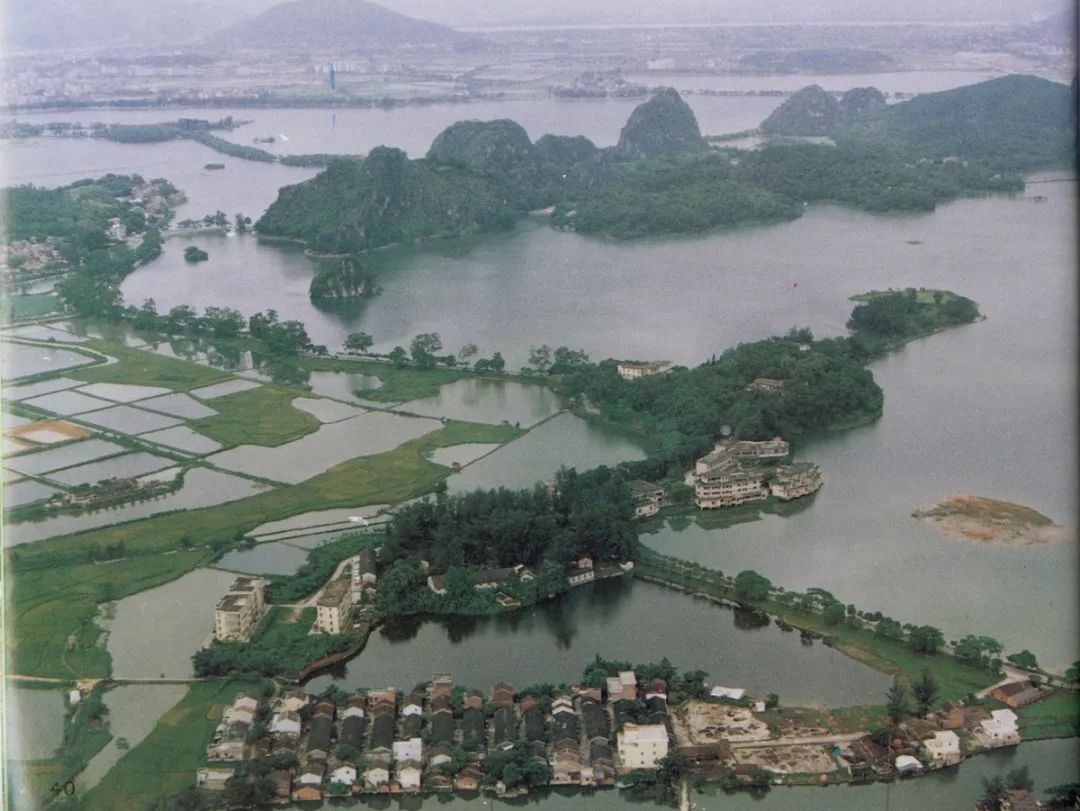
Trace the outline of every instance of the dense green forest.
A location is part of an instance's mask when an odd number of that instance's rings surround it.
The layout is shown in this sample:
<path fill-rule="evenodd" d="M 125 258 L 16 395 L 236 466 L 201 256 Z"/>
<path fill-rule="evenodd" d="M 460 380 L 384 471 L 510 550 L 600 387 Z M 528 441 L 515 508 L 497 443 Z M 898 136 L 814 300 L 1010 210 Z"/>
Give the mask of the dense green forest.
<path fill-rule="evenodd" d="M 314 302 L 358 297 L 374 292 L 374 277 L 354 259 L 348 259 L 324 268 L 317 272 L 309 286 L 309 296 Z"/>
<path fill-rule="evenodd" d="M 451 566 L 538 566 L 548 560 L 564 568 L 585 555 L 597 562 L 631 560 L 635 535 L 631 496 L 623 474 L 603 467 L 584 473 L 563 469 L 556 476 L 554 494 L 541 485 L 531 490 L 480 490 L 460 495 L 442 496 L 433 501 L 422 501 L 399 510 L 390 524 L 380 559 L 391 562 L 411 556 L 429 561 L 433 572 L 444 572 Z"/>
<path fill-rule="evenodd" d="M 615 147 L 599 149 L 586 139 L 547 135 L 532 144 L 523 128 L 511 120 L 457 122 L 438 136 L 424 159 L 410 160 L 400 151 L 380 146 L 365 160 L 337 160 L 315 179 L 285 189 L 256 226 L 260 233 L 301 239 L 316 250 L 338 254 L 433 237 L 508 227 L 527 211 L 554 205 L 552 224 L 564 228 L 622 238 L 699 231 L 751 221 L 778 221 L 799 216 L 806 202 L 837 201 L 875 211 L 933 209 L 938 203 L 965 195 L 1022 190 L 1019 172 L 1038 167 L 1069 165 L 1072 128 L 1068 87 L 1034 77 L 1010 76 L 889 106 L 874 88 L 856 88 L 839 99 L 816 86 L 789 98 L 762 126 L 773 133 L 831 135 L 836 144 L 773 144 L 757 150 L 706 149 L 692 112 L 675 90 L 665 88 L 634 110 Z"/>
<path fill-rule="evenodd" d="M 885 105 L 883 99 L 866 105 L 866 89 L 853 90 L 838 99 L 815 85 L 797 92 L 762 123 L 764 133 L 779 135 L 830 135 L 839 146 L 873 151 L 894 162 L 915 163 L 922 161 L 937 162 L 950 158 L 976 165 L 990 173 L 1027 171 L 1040 168 L 1069 166 L 1077 157 L 1072 149 L 1076 110 L 1070 102 L 1069 86 L 1032 76 L 1012 75 L 938 93 L 927 93 L 893 105 Z"/>

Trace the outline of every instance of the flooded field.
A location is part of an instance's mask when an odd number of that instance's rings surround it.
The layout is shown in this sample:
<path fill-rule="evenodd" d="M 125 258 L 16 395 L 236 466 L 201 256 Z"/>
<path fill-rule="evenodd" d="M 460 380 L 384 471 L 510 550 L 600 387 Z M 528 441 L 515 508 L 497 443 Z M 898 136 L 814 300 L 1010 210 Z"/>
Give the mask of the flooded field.
<path fill-rule="evenodd" d="M 220 467 L 276 481 L 298 483 L 327 470 L 340 463 L 356 457 L 389 451 L 410 440 L 437 429 L 440 424 L 434 420 L 408 417 L 382 412 L 370 412 L 344 421 L 321 426 L 318 430 L 299 439 L 274 447 L 244 445 L 209 456 L 207 460 Z"/>
<path fill-rule="evenodd" d="M 65 389 L 21 401 L 25 405 L 66 416 L 108 408 L 114 404 L 109 401 Z"/>
<path fill-rule="evenodd" d="M 45 347 L 2 341 L 0 345 L 0 356 L 3 360 L 6 380 L 13 380 L 49 372 L 56 372 L 85 365 L 94 362 L 94 358 L 74 351 L 52 347 Z"/>
<path fill-rule="evenodd" d="M 36 481 L 27 480 L 11 484 L 5 482 L 3 503 L 6 510 L 46 499 L 57 493 L 58 489 Z M 11 529 L 5 528 L 5 538 Z"/>
<path fill-rule="evenodd" d="M 338 422 L 367 413 L 362 409 L 330 399 L 301 397 L 295 399 L 290 403 L 293 407 L 307 412 L 313 415 L 323 424 Z"/>
<path fill-rule="evenodd" d="M 229 380 L 190 390 L 190 394 L 205 400 L 238 393 L 259 387 L 261 384 L 255 381 L 234 378 Z"/>
<path fill-rule="evenodd" d="M 75 515 L 59 515 L 44 520 L 5 525 L 4 546 L 17 545 L 84 530 L 148 517 L 160 513 L 183 509 L 196 509 L 245 498 L 266 491 L 269 487 L 237 476 L 204 468 L 193 468 L 185 474 L 183 485 L 176 492 L 163 496 L 114 508 Z M 20 482 L 15 488 L 26 483 Z"/>
<path fill-rule="evenodd" d="M 125 452 L 126 447 L 101 439 L 91 438 L 55 448 L 43 450 L 4 462 L 6 466 L 25 474 L 36 475 L 59 469 L 81 464 Z"/>
<path fill-rule="evenodd" d="M 258 538 L 269 538 L 315 528 L 346 527 L 354 527 L 360 523 L 349 521 L 354 517 L 360 517 L 369 522 L 376 522 L 378 514 L 390 505 L 377 504 L 312 511 L 284 519 L 263 523 L 246 534 Z"/>
<path fill-rule="evenodd" d="M 74 388 L 83 385 L 82 381 L 64 377 L 60 377 L 14 386 L 4 385 L 3 398 L 7 400 L 17 401 L 61 390 Z"/>
<path fill-rule="evenodd" d="M 186 419 L 200 419 L 213 416 L 219 413 L 185 393 L 171 393 L 160 396 L 142 400 L 137 403 L 138 407 Z"/>
<path fill-rule="evenodd" d="M 122 433 L 135 435 L 146 432 L 158 430 L 180 424 L 182 421 L 174 417 L 157 413 L 126 405 L 119 405 L 109 408 L 80 415 L 80 419 L 88 423 L 110 429 Z"/>
<path fill-rule="evenodd" d="M 92 484 L 109 478 L 130 478 L 139 476 L 169 467 L 175 464 L 174 460 L 144 452 L 136 452 L 61 470 L 47 474 L 47 478 L 65 485 Z"/>
<path fill-rule="evenodd" d="M 169 394 L 171 390 L 164 387 L 109 383 L 95 383 L 81 387 L 78 391 L 85 394 L 113 401 L 126 403 L 156 396 Z"/>
<path fill-rule="evenodd" d="M 207 437 L 184 425 L 179 425 L 174 427 L 141 435 L 142 439 L 199 455 L 211 453 L 222 448 L 221 444 Z"/>
<path fill-rule="evenodd" d="M 364 402 L 363 398 L 356 395 L 357 391 L 379 389 L 382 385 L 382 381 L 377 376 L 360 373 L 321 371 L 312 371 L 307 382 L 313 392 L 322 396 L 335 398 L 340 400 Z"/>

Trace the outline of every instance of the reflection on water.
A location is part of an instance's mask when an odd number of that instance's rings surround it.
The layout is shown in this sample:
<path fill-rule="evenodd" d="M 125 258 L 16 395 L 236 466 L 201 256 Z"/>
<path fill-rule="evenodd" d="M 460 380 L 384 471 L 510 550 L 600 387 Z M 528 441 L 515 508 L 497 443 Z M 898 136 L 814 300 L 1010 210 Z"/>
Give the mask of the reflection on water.
<path fill-rule="evenodd" d="M 751 621 L 752 631 L 743 628 L 747 620 L 716 604 L 631 578 L 602 581 L 575 590 L 561 600 L 489 617 L 417 617 L 395 620 L 376 631 L 356 659 L 311 681 L 308 688 L 317 692 L 334 681 L 344 688 L 396 685 L 405 688 L 438 672 L 452 672 L 457 683 L 484 689 L 502 678 L 519 687 L 538 682 L 562 683 L 576 680 L 594 655 L 643 663 L 667 657 L 683 670 L 704 668 L 715 682 L 743 686 L 760 695 L 777 691 L 786 704 L 835 705 L 880 702 L 891 680 L 822 645 L 802 646 L 799 636 Z"/>

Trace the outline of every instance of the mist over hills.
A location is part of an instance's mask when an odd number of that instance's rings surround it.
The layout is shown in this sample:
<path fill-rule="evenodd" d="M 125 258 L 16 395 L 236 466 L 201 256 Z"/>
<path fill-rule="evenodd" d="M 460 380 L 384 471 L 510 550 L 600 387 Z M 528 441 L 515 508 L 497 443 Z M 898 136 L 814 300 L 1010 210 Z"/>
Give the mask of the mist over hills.
<path fill-rule="evenodd" d="M 207 45 L 268 49 L 312 47 L 364 51 L 383 49 L 399 45 L 448 45 L 466 40 L 467 36 L 443 25 L 409 17 L 367 0 L 294 0 L 273 7 L 253 18 L 231 26 L 208 40 Z"/>

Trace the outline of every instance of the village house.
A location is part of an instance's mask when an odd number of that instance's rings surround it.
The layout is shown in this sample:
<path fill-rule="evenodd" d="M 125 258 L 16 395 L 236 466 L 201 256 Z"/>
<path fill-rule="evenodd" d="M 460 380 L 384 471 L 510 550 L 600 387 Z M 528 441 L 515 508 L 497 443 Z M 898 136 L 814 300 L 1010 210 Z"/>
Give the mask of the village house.
<path fill-rule="evenodd" d="M 282 710 L 272 716 L 271 722 L 269 730 L 273 735 L 297 740 L 301 733 L 301 720 L 299 712 Z"/>
<path fill-rule="evenodd" d="M 449 743 L 442 742 L 437 744 L 431 749 L 431 753 L 429 759 L 429 765 L 434 768 L 450 762 L 452 759 L 452 749 Z"/>
<path fill-rule="evenodd" d="M 743 688 L 732 688 L 718 685 L 712 687 L 710 691 L 710 697 L 714 699 L 725 700 L 733 702 L 740 702 L 746 695 L 746 690 Z"/>
<path fill-rule="evenodd" d="M 922 742 L 925 753 L 934 767 L 942 767 L 959 763 L 963 758 L 960 740 L 956 733 L 950 730 L 934 732 L 932 737 Z"/>
<path fill-rule="evenodd" d="M 369 762 L 363 773 L 363 780 L 365 788 L 369 790 L 380 790 L 389 784 L 390 776 L 388 765 L 379 761 Z"/>
<path fill-rule="evenodd" d="M 658 374 L 670 370 L 673 366 L 672 362 L 667 361 L 635 362 L 625 361 L 617 364 L 617 372 L 622 379 L 627 380 L 632 380 L 647 376 Z"/>
<path fill-rule="evenodd" d="M 1020 743 L 1020 735 L 1017 725 L 1018 717 L 1011 709 L 991 711 L 991 718 L 982 722 L 979 731 L 983 739 L 988 745 L 993 747 L 1013 745 Z"/>
<path fill-rule="evenodd" d="M 315 627 L 317 631 L 329 634 L 341 634 L 349 631 L 352 602 L 351 581 L 342 577 L 329 583 L 323 590 L 316 603 L 317 613 Z"/>
<path fill-rule="evenodd" d="M 300 801 L 314 801 L 322 799 L 322 786 L 326 770 L 326 762 L 312 760 L 304 767 L 296 781 L 296 787 L 293 798 Z"/>
<path fill-rule="evenodd" d="M 238 577 L 227 592 L 218 602 L 215 610 L 214 627 L 214 638 L 219 641 L 247 641 L 266 609 L 264 597 L 265 580 L 257 577 Z"/>
<path fill-rule="evenodd" d="M 332 771 L 328 782 L 333 783 L 337 783 L 351 788 L 356 783 L 357 777 L 357 770 L 355 766 L 350 763 L 344 763 Z"/>
<path fill-rule="evenodd" d="M 312 719 L 306 743 L 306 753 L 309 759 L 325 760 L 329 755 L 332 726 L 332 718 L 323 714 L 317 714 Z"/>
<path fill-rule="evenodd" d="M 374 591 L 377 585 L 377 556 L 374 549 L 365 549 L 350 561 L 352 601 L 359 602 L 365 589 Z"/>
<path fill-rule="evenodd" d="M 415 762 L 408 762 L 404 763 L 399 763 L 396 769 L 396 773 L 397 781 L 403 791 L 418 791 L 421 787 L 422 771 L 419 764 Z"/>
<path fill-rule="evenodd" d="M 769 482 L 769 490 L 772 495 L 783 501 L 789 501 L 816 492 L 823 485 L 823 478 L 818 466 L 808 463 L 793 463 L 795 464 L 778 466 L 773 472 Z"/>
<path fill-rule="evenodd" d="M 405 741 L 397 741 L 393 743 L 392 748 L 394 761 L 399 762 L 422 762 L 423 741 L 419 738 L 413 738 Z"/>
<path fill-rule="evenodd" d="M 620 764 L 620 771 L 624 773 L 636 769 L 657 769 L 658 762 L 668 755 L 668 732 L 664 725 L 646 725 L 626 724 L 617 736 L 617 748 Z"/>
<path fill-rule="evenodd" d="M 923 765 L 916 757 L 909 755 L 901 755 L 895 758 L 895 767 L 900 774 L 911 774 L 919 772 L 923 770 Z"/>
<path fill-rule="evenodd" d="M 642 480 L 634 480 L 628 483 L 634 503 L 635 518 L 641 518 L 650 517 L 657 514 L 663 505 L 666 494 L 664 488 Z"/>
<path fill-rule="evenodd" d="M 484 775 L 483 770 L 476 764 L 464 767 L 458 774 L 455 779 L 454 784 L 455 789 L 462 791 L 478 791 L 482 782 Z"/>
<path fill-rule="evenodd" d="M 227 782 L 234 774 L 236 770 L 230 769 L 204 768 L 198 768 L 196 774 L 197 779 L 196 784 L 197 788 L 214 791 L 222 791 L 226 789 Z"/>
<path fill-rule="evenodd" d="M 593 581 L 595 578 L 595 571 L 593 559 L 589 557 L 583 557 L 576 562 L 576 565 L 567 572 L 567 582 L 572 587 Z"/>
<path fill-rule="evenodd" d="M 1011 708 L 1018 708 L 1035 702 L 1048 695 L 1051 691 L 1042 689 L 1033 685 L 1030 681 L 1012 682 L 1000 686 L 993 690 L 991 696 Z"/>
<path fill-rule="evenodd" d="M 495 599 L 497 604 L 504 609 L 511 610 L 521 608 L 523 604 L 521 600 L 505 593 L 500 591 L 496 594 Z"/>
<path fill-rule="evenodd" d="M 279 769 L 270 773 L 269 777 L 273 788 L 273 794 L 276 800 L 280 802 L 286 802 L 290 799 L 292 792 L 292 786 L 293 774 L 291 770 L 287 769 Z"/>
<path fill-rule="evenodd" d="M 497 708 L 512 708 L 514 705 L 514 692 L 511 686 L 503 682 L 500 682 L 491 687 L 490 698 L 491 703 Z"/>

